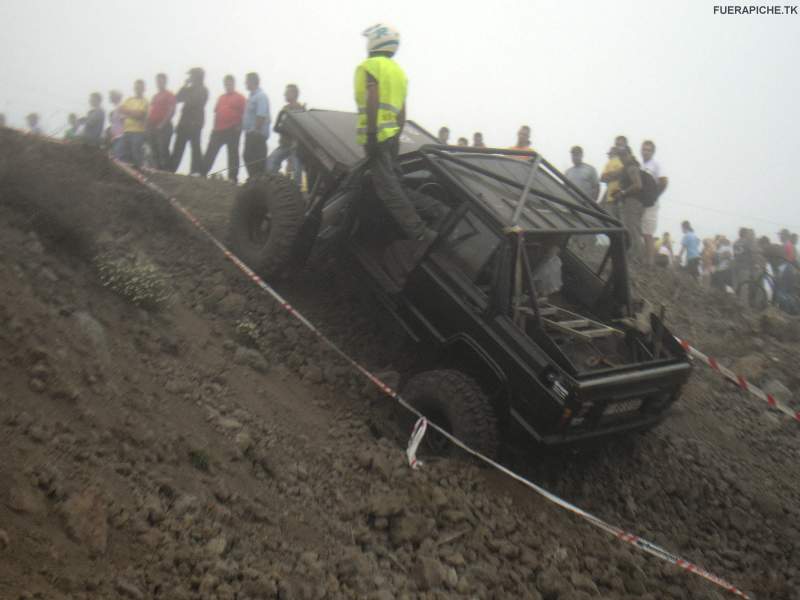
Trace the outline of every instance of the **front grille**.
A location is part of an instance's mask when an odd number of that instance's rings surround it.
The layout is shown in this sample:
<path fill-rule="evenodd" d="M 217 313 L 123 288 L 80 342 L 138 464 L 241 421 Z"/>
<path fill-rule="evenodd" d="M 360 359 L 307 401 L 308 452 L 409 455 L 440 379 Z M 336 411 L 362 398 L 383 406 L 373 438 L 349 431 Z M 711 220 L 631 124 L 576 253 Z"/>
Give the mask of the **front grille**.
<path fill-rule="evenodd" d="M 608 403 L 604 411 L 604 416 L 611 416 L 634 412 L 638 411 L 642 407 L 643 399 L 632 399 L 616 402 Z"/>

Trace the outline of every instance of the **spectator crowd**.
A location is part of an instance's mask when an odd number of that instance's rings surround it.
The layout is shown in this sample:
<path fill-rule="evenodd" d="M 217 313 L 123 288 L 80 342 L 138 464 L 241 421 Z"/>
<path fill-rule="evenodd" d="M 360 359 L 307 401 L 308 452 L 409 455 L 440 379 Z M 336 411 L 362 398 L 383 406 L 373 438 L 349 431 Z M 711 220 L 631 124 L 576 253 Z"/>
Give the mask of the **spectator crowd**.
<path fill-rule="evenodd" d="M 203 68 L 192 68 L 176 94 L 169 89 L 167 74 L 160 73 L 155 76 L 155 94 L 148 100 L 145 80 L 135 80 L 132 95 L 126 98 L 117 89 L 107 93 L 110 109 L 106 115 L 101 94 L 95 91 L 88 98 L 89 109 L 82 118 L 70 113 L 63 138 L 107 148 L 113 157 L 139 167 L 145 166 L 174 173 L 179 167 L 188 144 L 190 155 L 190 175 L 207 177 L 222 147 L 227 149 L 227 178 L 234 183 L 239 179 L 241 141 L 244 136 L 242 158 L 249 177 L 280 170 L 286 164 L 286 173 L 300 183 L 303 168 L 295 141 L 285 132 L 273 128 L 280 134 L 277 147 L 268 154 L 268 141 L 272 128 L 271 107 L 257 72 L 245 74 L 246 96 L 237 91 L 235 76 L 228 74 L 222 80 L 224 92 L 216 99 L 212 128 L 204 151 L 201 143 L 209 94 Z M 665 170 L 655 158 L 656 144 L 651 140 L 642 141 L 637 158 L 626 137 L 620 134 L 607 152 L 607 160 L 601 172 L 584 161 L 583 147 L 576 145 L 570 149 L 571 165 L 565 172 L 566 179 L 582 194 L 621 222 L 629 234 L 629 258 L 647 268 L 680 268 L 709 287 L 736 293 L 748 282 L 766 286 L 770 300 L 788 294 L 797 297 L 798 275 L 797 234 L 782 228 L 777 245 L 766 236 L 757 237 L 753 229 L 742 228 L 733 244 L 723 235 L 700 238 L 688 220 L 681 223 L 682 234 L 676 247 L 668 231 L 657 237 L 660 200 L 670 183 Z M 297 84 L 286 85 L 281 113 L 305 111 Z M 531 128 L 527 124 L 520 127 L 512 150 L 532 151 Z M 476 130 L 471 137 L 457 137 L 456 146 L 486 148 L 482 132 Z M 33 135 L 43 135 L 37 112 L 26 116 L 27 129 Z M 442 126 L 436 135 L 440 144 L 450 145 L 450 128 Z M 0 127 L 5 126 L 5 117 L 0 114 Z M 602 196 L 600 183 L 606 184 Z M 179 106 L 181 112 L 173 125 Z"/>
<path fill-rule="evenodd" d="M 227 151 L 227 177 L 234 182 L 238 181 L 240 166 L 240 142 L 244 136 L 242 158 L 249 177 L 280 170 L 285 161 L 289 175 L 298 178 L 302 168 L 294 141 L 285 133 L 275 130 L 280 134 L 277 148 L 268 155 L 268 141 L 272 128 L 270 101 L 261 87 L 258 73 L 250 72 L 245 75 L 246 96 L 237 91 L 235 76 L 228 74 L 223 79 L 224 91 L 215 102 L 213 125 L 204 151 L 202 147 L 202 136 L 209 93 L 205 83 L 205 71 L 201 68 L 191 68 L 182 86 L 174 93 L 169 88 L 167 75 L 161 72 L 155 76 L 155 94 L 148 100 L 145 80 L 134 81 L 132 95 L 126 98 L 116 89 L 108 93 L 109 111 L 103 109 L 103 97 L 98 91 L 89 95 L 89 110 L 82 118 L 73 113 L 68 116 L 64 138 L 106 148 L 113 157 L 139 168 L 145 166 L 174 173 L 179 167 L 187 148 L 190 153 L 190 175 L 207 177 L 220 150 L 225 147 Z M 299 101 L 300 90 L 296 84 L 288 84 L 284 95 L 286 104 L 281 110 L 290 112 L 306 110 Z M 34 135 L 43 135 L 37 112 L 26 116 L 27 131 Z M 0 114 L 0 127 L 5 126 L 5 116 Z M 173 123 L 178 112 L 177 123 Z"/>

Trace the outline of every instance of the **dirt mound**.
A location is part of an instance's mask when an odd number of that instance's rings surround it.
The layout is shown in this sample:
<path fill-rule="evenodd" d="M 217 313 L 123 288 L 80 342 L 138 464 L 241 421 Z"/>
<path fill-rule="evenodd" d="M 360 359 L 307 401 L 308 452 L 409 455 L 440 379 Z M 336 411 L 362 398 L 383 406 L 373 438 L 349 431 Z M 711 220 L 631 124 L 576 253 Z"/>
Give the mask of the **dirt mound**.
<path fill-rule="evenodd" d="M 607 537 L 491 471 L 459 461 L 437 460 L 411 472 L 397 444 L 409 431 L 396 425 L 387 403 L 300 326 L 257 291 L 159 199 L 117 173 L 103 156 L 81 147 L 55 145 L 5 133 L 0 140 L 0 414 L 0 586 L 1 598 L 423 598 L 723 598 L 725 592 Z M 678 552 L 764 598 L 791 599 L 800 584 L 799 429 L 709 372 L 699 368 L 671 419 L 649 435 L 548 454 L 521 441 L 507 448 L 508 462 L 565 497 Z M 293 280 L 280 283 L 280 291 L 369 368 L 399 370 L 412 361 L 414 350 L 358 284 L 322 258 Z M 669 298 L 668 316 L 701 348 L 734 359 L 756 356 L 748 364 L 765 382 L 775 378 L 795 387 L 788 358 L 798 346 L 772 338 L 756 316 L 727 324 L 732 311 L 699 291 L 700 311 L 659 277 L 637 283 L 653 297 Z M 226 183 L 164 176 L 160 179 L 223 238 L 234 188 Z M 150 305 L 134 302 L 143 274 L 169 290 L 166 300 Z M 114 261 L 128 287 L 111 285 L 100 267 Z"/>

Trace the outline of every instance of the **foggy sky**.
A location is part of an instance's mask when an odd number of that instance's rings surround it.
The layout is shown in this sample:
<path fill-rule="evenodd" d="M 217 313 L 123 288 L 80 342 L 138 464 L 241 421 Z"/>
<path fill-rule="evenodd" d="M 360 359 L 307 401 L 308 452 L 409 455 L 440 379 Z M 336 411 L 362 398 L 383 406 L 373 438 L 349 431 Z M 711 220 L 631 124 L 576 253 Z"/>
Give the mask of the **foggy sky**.
<path fill-rule="evenodd" d="M 800 16 L 753 15 L 714 16 L 712 2 L 683 0 L 650 2 L 621 0 L 565 2 L 442 0 L 304 2 L 171 0 L 128 2 L 112 0 L 1 0 L 0 5 L 0 108 L 12 126 L 22 127 L 25 113 L 40 112 L 46 132 L 61 129 L 69 112 L 86 113 L 89 92 L 119 89 L 129 96 L 135 78 L 146 79 L 148 97 L 154 92 L 153 75 L 164 70 L 176 91 L 190 66 L 204 66 L 211 96 L 206 113 L 206 135 L 213 121 L 213 103 L 222 90 L 222 76 L 233 73 L 242 92 L 245 72 L 258 71 L 276 116 L 286 82 L 296 82 L 308 107 L 354 110 L 351 75 L 366 52 L 361 30 L 378 21 L 394 24 L 403 36 L 397 58 L 409 77 L 408 116 L 433 132 L 445 124 L 452 130 L 452 140 L 482 130 L 487 145 L 510 146 L 521 123 L 532 126 L 534 147 L 562 170 L 569 166 L 569 147 L 582 144 L 586 161 L 600 169 L 616 134 L 626 134 L 637 153 L 642 139 L 654 139 L 658 158 L 671 182 L 662 199 L 659 229 L 678 234 L 680 220 L 689 218 L 702 238 L 720 232 L 733 236 L 741 224 L 773 237 L 783 225 L 800 232 L 796 167 L 800 135 L 798 120 L 800 37 Z M 217 168 L 224 166 L 224 149 L 217 158 Z"/>

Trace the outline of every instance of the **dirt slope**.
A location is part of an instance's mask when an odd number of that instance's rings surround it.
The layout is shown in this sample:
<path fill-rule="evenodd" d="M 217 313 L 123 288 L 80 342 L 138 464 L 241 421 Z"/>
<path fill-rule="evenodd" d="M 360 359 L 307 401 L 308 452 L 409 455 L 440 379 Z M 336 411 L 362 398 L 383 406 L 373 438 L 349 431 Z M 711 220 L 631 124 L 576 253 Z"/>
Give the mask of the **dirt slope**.
<path fill-rule="evenodd" d="M 460 461 L 436 460 L 415 473 L 404 466 L 401 446 L 407 433 L 388 403 L 247 282 L 212 247 L 159 200 L 117 172 L 101 155 L 85 148 L 58 146 L 0 131 L 0 452 L 0 598 L 498 598 L 723 598 L 728 595 L 709 584 L 632 550 L 555 508 L 497 474 Z M 762 598 L 795 599 L 800 581 L 799 428 L 699 367 L 682 402 L 663 426 L 648 434 L 575 451 L 545 453 L 519 439 L 505 451 L 510 465 L 570 500 L 686 556 Z M 703 349 L 739 363 L 764 384 L 777 379 L 797 390 L 795 321 L 736 319 L 726 300 L 700 293 L 681 277 L 640 278 L 637 290 L 654 300 L 663 299 L 677 328 Z M 280 291 L 358 359 L 376 370 L 403 369 L 415 351 L 363 290 L 331 261 L 318 259 L 296 278 L 279 284 Z M 225 183 L 162 175 L 159 179 L 223 238 L 234 188 Z M 113 283 L 108 273 L 134 282 L 128 289 Z"/>

